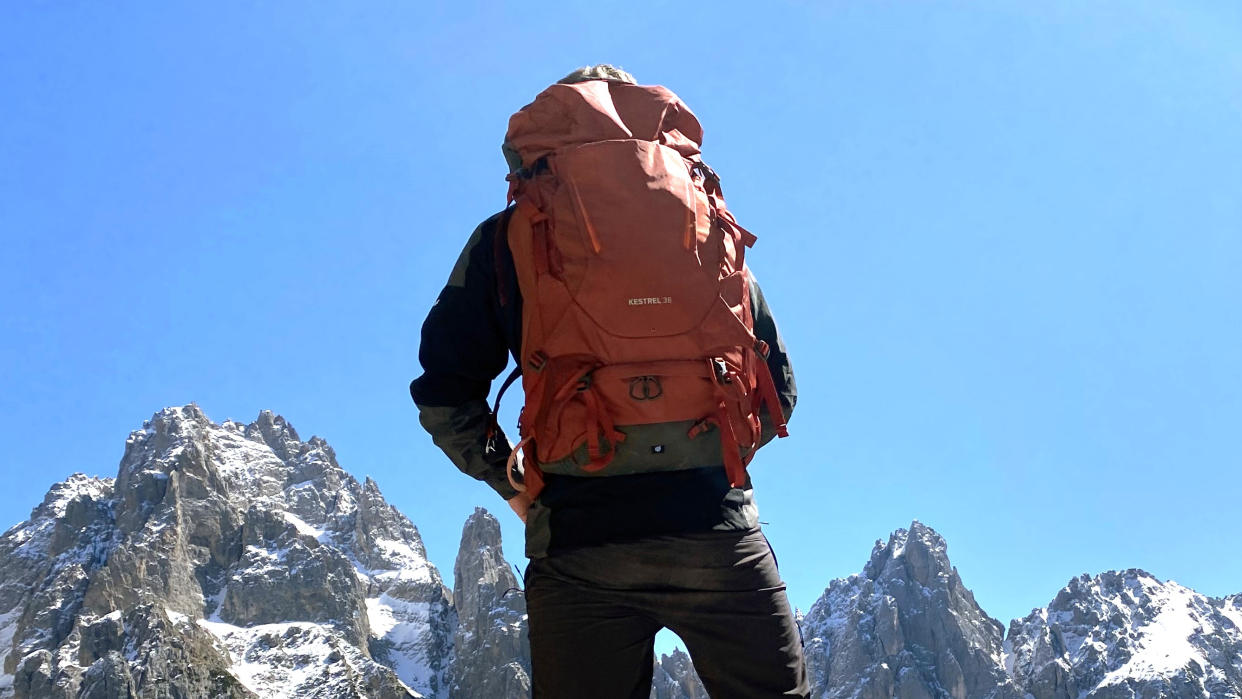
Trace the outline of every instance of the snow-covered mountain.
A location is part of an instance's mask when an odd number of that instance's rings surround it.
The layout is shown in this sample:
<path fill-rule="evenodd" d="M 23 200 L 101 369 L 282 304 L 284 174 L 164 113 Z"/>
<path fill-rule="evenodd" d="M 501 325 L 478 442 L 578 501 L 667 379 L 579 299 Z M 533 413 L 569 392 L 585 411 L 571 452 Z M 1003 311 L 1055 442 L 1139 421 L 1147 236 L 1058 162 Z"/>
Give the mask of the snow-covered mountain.
<path fill-rule="evenodd" d="M 1001 655 L 1003 626 L 981 609 L 948 560 L 946 542 L 930 528 L 916 521 L 909 529 L 898 529 L 886 543 L 878 541 L 862 573 L 833 581 L 801 621 L 813 696 L 870 699 L 893 697 L 988 697 L 1016 699 L 1022 695 L 1005 674 Z"/>
<path fill-rule="evenodd" d="M 456 609 L 413 524 L 385 501 L 374 481 L 359 482 L 340 468 L 332 449 L 316 436 L 304 442 L 283 419 L 265 411 L 253 424 L 212 423 L 195 405 L 163 410 L 130 436 L 115 480 L 76 475 L 53 487 L 29 519 L 0 536 L 0 696 L 32 697 L 207 696 L 390 697 L 447 696 L 457 621 Z"/>
<path fill-rule="evenodd" d="M 0 534 L 0 698 L 226 697 L 512 699 L 529 696 L 531 683 L 525 607 L 519 581 L 502 555 L 499 523 L 481 508 L 467 519 L 454 569 L 455 590 L 447 590 L 413 523 L 385 501 L 373 480 L 358 481 L 341 469 L 330 446 L 316 436 L 304 442 L 284 419 L 265 411 L 251 424 L 211 422 L 195 405 L 162 410 L 129 437 L 116 479 L 75 475 L 53 486 L 27 520 Z M 1242 697 L 1242 594 L 1214 600 L 1136 569 L 1075 578 L 1047 605 L 1005 628 L 981 609 L 948 559 L 946 542 L 933 529 L 917 522 L 877 543 L 861 573 L 832 582 L 801 621 L 814 697 L 987 698 Z M 703 699 L 707 695 L 688 655 L 678 651 L 655 660 L 652 699 Z"/>
<path fill-rule="evenodd" d="M 981 609 L 948 559 L 946 541 L 930 527 L 916 522 L 876 545 L 861 574 L 834 581 L 801 621 L 814 697 L 915 697 L 1068 699 L 1185 697 L 1242 698 L 1242 594 L 1215 600 L 1137 569 L 1075 578 L 1045 607 L 1033 611 L 1026 619 L 1012 621 L 1002 644 L 1002 626 Z"/>
<path fill-rule="evenodd" d="M 453 664 L 447 697 L 528 697 L 531 691 L 530 664 L 525 605 L 518 580 L 502 554 L 499 522 L 482 508 L 477 508 L 465 524 L 454 570 L 454 600 L 458 621 L 453 641 L 454 657 L 463 660 Z"/>
<path fill-rule="evenodd" d="M 341 468 L 331 447 L 317 436 L 304 442 L 284 419 L 264 410 L 253 423 L 213 423 L 195 404 L 162 410 L 129 436 L 116 478 L 74 476 L 54 485 L 28 519 L 0 535 L 0 698 L 173 696 L 178 697 L 399 697 L 515 699 L 530 695 L 530 665 L 524 600 L 518 580 L 503 555 L 498 521 L 481 508 L 467 519 L 454 570 L 455 590 L 449 591 L 428 558 L 416 526 L 386 502 L 374 480 L 359 482 Z M 662 658 L 688 688 L 698 681 L 685 654 Z"/>
<path fill-rule="evenodd" d="M 1030 694 L 1039 699 L 1086 697 L 1242 697 L 1242 613 L 1238 596 L 1214 600 L 1171 581 L 1163 582 L 1142 570 L 1132 569 L 1074 578 L 1061 590 L 1049 605 L 1011 623 L 1005 645 L 1005 660 L 1011 674 Z"/>

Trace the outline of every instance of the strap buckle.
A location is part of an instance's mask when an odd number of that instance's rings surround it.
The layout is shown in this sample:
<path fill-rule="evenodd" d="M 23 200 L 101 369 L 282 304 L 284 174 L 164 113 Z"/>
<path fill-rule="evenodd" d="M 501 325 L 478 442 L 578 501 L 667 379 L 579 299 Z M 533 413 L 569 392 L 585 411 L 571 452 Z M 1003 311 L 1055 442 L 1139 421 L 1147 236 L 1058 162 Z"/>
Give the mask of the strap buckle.
<path fill-rule="evenodd" d="M 575 391 L 580 392 L 585 392 L 591 389 L 593 381 L 593 368 L 578 379 L 575 386 Z"/>
<path fill-rule="evenodd" d="M 700 159 L 692 161 L 691 169 L 696 172 L 705 179 L 713 181 L 718 185 L 720 182 L 720 177 L 713 169 Z"/>
<path fill-rule="evenodd" d="M 715 418 L 710 416 L 701 419 L 694 423 L 687 432 L 688 439 L 695 439 L 700 435 L 713 429 L 717 426 Z"/>
<path fill-rule="evenodd" d="M 537 372 L 541 372 L 546 366 L 549 358 L 546 353 L 541 350 L 536 350 L 528 360 L 528 364 Z"/>
<path fill-rule="evenodd" d="M 663 395 L 663 389 L 659 377 L 650 375 L 645 375 L 632 378 L 629 383 L 629 397 L 634 400 L 639 401 L 644 401 L 653 400 L 659 398 Z"/>

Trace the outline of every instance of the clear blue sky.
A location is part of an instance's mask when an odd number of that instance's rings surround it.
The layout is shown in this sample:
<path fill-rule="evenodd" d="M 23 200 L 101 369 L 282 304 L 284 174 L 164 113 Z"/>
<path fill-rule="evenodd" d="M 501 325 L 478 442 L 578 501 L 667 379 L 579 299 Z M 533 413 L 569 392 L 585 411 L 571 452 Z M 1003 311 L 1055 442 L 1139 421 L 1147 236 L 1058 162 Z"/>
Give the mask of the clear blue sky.
<path fill-rule="evenodd" d="M 705 157 L 722 175 L 732 210 L 761 238 L 750 257 L 789 344 L 802 396 L 788 438 L 763 451 L 753 469 L 761 510 L 796 605 L 806 609 L 831 579 L 859 571 L 874 541 L 917 517 L 946 535 L 952 559 L 986 611 L 1005 622 L 1047 602 L 1074 574 L 1135 566 L 1215 596 L 1242 591 L 1242 557 L 1237 556 L 1242 437 L 1242 6 L 1235 1 L 1017 1 L 718 3 L 691 11 L 676 3 L 493 4 L 416 2 L 6 3 L 0 11 L 0 480 L 0 527 L 23 520 L 50 484 L 76 471 L 113 476 L 128 432 L 161 407 L 197 401 L 212 419 L 252 419 L 264 407 L 285 415 L 304 436 L 325 436 L 350 472 L 370 475 L 423 532 L 432 560 L 449 576 L 462 524 L 477 503 L 501 514 L 510 558 L 520 562 L 520 526 L 488 489 L 459 474 L 419 429 L 405 386 L 417 372 L 418 327 L 471 229 L 505 202 L 500 142 L 510 113 L 572 67 L 606 60 L 679 92 L 706 125 Z"/>

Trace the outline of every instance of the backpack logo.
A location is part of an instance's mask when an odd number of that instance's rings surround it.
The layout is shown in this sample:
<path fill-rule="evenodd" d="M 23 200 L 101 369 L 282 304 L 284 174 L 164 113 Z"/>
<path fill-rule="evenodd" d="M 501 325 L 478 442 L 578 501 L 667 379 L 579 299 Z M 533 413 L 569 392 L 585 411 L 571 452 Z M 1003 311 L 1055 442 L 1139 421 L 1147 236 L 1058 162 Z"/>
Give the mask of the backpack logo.
<path fill-rule="evenodd" d="M 672 298 L 667 296 L 664 297 L 641 297 L 628 299 L 628 305 L 633 306 L 672 304 Z"/>

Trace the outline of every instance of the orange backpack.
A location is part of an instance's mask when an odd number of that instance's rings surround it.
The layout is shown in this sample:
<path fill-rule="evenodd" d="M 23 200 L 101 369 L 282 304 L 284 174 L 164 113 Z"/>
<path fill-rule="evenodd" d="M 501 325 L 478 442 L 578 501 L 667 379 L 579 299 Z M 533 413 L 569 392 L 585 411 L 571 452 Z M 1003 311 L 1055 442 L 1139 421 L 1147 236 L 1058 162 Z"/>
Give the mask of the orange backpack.
<path fill-rule="evenodd" d="M 572 85 L 554 84 L 511 118 L 505 144 L 519 155 L 524 166 L 509 175 L 511 209 L 506 232 L 522 297 L 521 372 L 526 400 L 519 423 L 520 440 L 509 462 L 510 479 L 518 451 L 525 453 L 523 484 L 513 483 L 533 497 L 543 488 L 543 474 L 608 475 L 682 469 L 722 462 L 733 487 L 746 485 L 745 467 L 761 441 L 760 407 L 765 406 L 778 435 L 787 435 L 774 384 L 766 360 L 768 346 L 755 338 L 744 252 L 756 241 L 726 209 L 717 175 L 700 160 L 701 125 L 676 95 L 664 88 L 593 79 Z"/>

